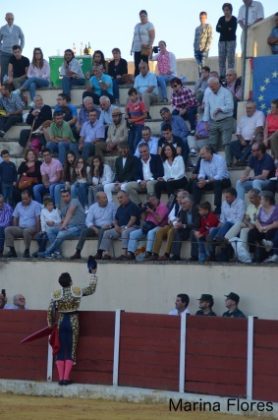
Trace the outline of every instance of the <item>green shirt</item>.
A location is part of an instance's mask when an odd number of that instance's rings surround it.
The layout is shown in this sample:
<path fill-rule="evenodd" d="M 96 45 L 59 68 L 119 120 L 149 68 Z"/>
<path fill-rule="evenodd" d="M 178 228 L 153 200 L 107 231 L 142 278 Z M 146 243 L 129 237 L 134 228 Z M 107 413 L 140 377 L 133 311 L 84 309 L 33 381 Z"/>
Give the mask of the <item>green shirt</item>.
<path fill-rule="evenodd" d="M 54 123 L 56 122 L 52 122 L 50 126 L 50 130 L 49 133 L 50 137 L 59 138 L 66 139 L 64 140 L 69 140 L 72 142 L 76 142 L 75 138 L 74 137 L 70 126 L 67 122 L 63 121 L 63 123 L 60 128 Z"/>

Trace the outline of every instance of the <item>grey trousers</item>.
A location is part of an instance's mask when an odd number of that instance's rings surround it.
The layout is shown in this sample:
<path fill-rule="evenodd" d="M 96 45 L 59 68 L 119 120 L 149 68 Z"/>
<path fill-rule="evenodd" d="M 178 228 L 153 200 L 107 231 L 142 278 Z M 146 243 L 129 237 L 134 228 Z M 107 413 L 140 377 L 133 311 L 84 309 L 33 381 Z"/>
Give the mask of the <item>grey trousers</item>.
<path fill-rule="evenodd" d="M 113 240 L 120 239 L 122 243 L 121 244 L 121 248 L 123 249 L 127 249 L 128 247 L 129 234 L 133 231 L 139 228 L 137 227 L 139 226 L 133 226 L 127 229 L 122 229 L 121 233 L 117 233 L 115 229 L 110 229 L 105 231 L 103 235 L 102 241 L 101 241 L 99 249 L 105 251 L 109 251 L 111 247 L 112 243 Z"/>
<path fill-rule="evenodd" d="M 76 246 L 76 250 L 81 251 L 87 238 L 90 237 L 90 238 L 98 236 L 98 244 L 97 249 L 99 249 L 100 244 L 102 240 L 103 235 L 105 231 L 105 229 L 99 228 L 99 232 L 98 235 L 96 234 L 94 230 L 88 227 L 84 227 L 81 232 L 80 235 L 79 240 Z"/>
<path fill-rule="evenodd" d="M 213 146 L 216 152 L 218 151 L 222 145 L 225 151 L 225 156 L 227 164 L 228 165 L 232 164 L 231 163 L 230 145 L 235 126 L 234 119 L 233 117 L 228 117 L 219 121 L 210 121 L 209 126 L 209 145 Z"/>
<path fill-rule="evenodd" d="M 31 241 L 33 237 L 36 232 L 36 228 L 35 227 L 29 228 L 22 228 L 18 226 L 10 226 L 5 229 L 5 245 L 8 247 L 14 247 L 14 239 L 17 238 L 22 238 L 24 239 L 25 249 L 29 249 L 30 247 Z"/>
<path fill-rule="evenodd" d="M 138 193 L 141 191 L 146 192 L 148 193 L 146 194 L 154 194 L 155 192 L 155 184 L 158 182 L 155 180 L 148 180 L 146 186 L 146 190 L 142 190 L 140 187 L 140 184 L 135 181 L 129 182 L 126 184 L 125 191 L 129 194 L 130 200 L 137 204 L 137 205 L 141 203 L 141 201 Z"/>

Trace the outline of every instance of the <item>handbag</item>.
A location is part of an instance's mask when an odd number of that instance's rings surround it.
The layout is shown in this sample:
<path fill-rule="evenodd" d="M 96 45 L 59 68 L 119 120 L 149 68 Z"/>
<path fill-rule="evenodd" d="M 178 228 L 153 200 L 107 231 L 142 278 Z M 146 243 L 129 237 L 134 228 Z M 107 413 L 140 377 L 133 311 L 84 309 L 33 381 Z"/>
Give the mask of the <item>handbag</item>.
<path fill-rule="evenodd" d="M 18 184 L 17 186 L 19 190 L 23 190 L 28 188 L 38 183 L 38 179 L 35 177 L 31 177 L 24 175 L 22 175 L 18 182 Z"/>
<path fill-rule="evenodd" d="M 149 57 L 151 55 L 152 49 L 151 47 L 147 46 L 142 46 L 141 49 L 141 56 L 145 56 Z"/>

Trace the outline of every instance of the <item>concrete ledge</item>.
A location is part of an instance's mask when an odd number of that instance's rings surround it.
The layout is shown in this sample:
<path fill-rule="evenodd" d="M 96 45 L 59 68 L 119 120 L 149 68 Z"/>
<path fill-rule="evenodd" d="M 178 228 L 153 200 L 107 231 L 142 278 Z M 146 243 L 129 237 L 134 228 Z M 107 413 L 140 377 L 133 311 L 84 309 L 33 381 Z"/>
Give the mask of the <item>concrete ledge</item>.
<path fill-rule="evenodd" d="M 207 402 L 211 407 L 219 408 L 218 412 L 239 415 L 250 415 L 264 418 L 278 418 L 278 404 L 273 402 L 273 411 L 269 413 L 265 411 L 261 412 L 255 409 L 244 411 L 240 409 L 242 403 L 244 408 L 252 403 L 255 408 L 258 401 L 206 395 L 198 394 L 184 393 L 138 388 L 80 384 L 73 384 L 64 388 L 55 383 L 15 380 L 9 380 L 1 379 L 0 384 L 0 393 L 6 393 L 18 395 L 46 397 L 83 398 L 95 400 L 98 399 L 116 401 L 123 401 L 137 403 L 153 403 L 166 404 L 170 409 L 170 400 L 177 406 L 181 399 L 181 408 L 186 402 L 188 407 L 192 406 L 192 410 L 182 410 L 178 409 L 177 411 L 191 412 L 200 411 L 214 412 L 215 410 L 202 409 L 202 405 Z M 172 411 L 175 412 L 172 404 Z M 195 409 L 192 403 L 195 403 Z"/>

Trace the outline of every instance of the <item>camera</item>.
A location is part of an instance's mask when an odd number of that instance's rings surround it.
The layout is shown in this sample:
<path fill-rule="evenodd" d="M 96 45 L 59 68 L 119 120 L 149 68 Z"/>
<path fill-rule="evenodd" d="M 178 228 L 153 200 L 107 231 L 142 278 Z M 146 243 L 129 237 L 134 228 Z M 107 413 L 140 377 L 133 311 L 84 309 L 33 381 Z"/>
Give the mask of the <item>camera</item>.
<path fill-rule="evenodd" d="M 156 53 L 160 52 L 160 48 L 158 46 L 154 46 L 152 50 L 154 52 L 152 53 L 158 54 Z"/>

